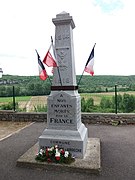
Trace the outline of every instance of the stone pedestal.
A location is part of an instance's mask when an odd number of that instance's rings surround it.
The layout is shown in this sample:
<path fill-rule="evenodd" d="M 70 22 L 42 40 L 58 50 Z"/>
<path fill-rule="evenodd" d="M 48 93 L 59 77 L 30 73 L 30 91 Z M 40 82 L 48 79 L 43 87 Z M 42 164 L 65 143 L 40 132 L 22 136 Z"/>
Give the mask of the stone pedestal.
<path fill-rule="evenodd" d="M 40 148 L 44 148 L 49 147 L 56 145 L 65 149 L 72 153 L 76 157 L 83 158 L 86 150 L 88 134 L 87 129 L 81 121 L 81 99 L 78 93 L 78 88 L 76 82 L 75 64 L 74 59 L 73 37 L 73 33 L 72 31 L 75 26 L 74 22 L 71 16 L 68 13 L 64 12 L 55 16 L 57 17 L 53 19 L 53 23 L 54 23 L 56 27 L 55 32 L 55 42 L 56 54 L 59 68 L 54 68 L 53 84 L 51 88 L 51 93 L 48 98 L 47 126 L 47 127 L 39 138 L 39 144 Z"/>

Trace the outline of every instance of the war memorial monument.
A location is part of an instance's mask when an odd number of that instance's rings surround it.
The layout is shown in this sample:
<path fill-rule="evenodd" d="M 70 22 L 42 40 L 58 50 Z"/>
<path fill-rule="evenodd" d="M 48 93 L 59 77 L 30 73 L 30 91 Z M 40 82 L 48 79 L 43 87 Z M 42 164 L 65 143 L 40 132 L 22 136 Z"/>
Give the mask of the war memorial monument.
<path fill-rule="evenodd" d="M 100 153 L 100 140 L 97 138 L 88 138 L 88 131 L 84 124 L 81 121 L 81 98 L 78 92 L 78 88 L 76 80 L 75 63 L 74 54 L 73 31 L 75 24 L 72 17 L 69 13 L 63 12 L 56 15 L 56 18 L 53 18 L 52 21 L 55 26 L 55 45 L 58 68 L 56 66 L 54 69 L 53 76 L 53 80 L 51 88 L 51 92 L 48 98 L 47 104 L 48 108 L 47 117 L 47 126 L 39 138 L 39 142 L 18 159 L 17 164 L 20 166 L 38 166 L 39 168 L 39 163 L 36 162 L 34 156 L 35 149 L 39 148 L 53 147 L 51 146 L 57 145 L 72 153 L 72 155 L 76 158 L 75 162 L 70 165 L 70 167 L 65 165 L 59 167 L 58 164 L 57 170 L 65 167 L 67 171 L 72 169 L 79 170 L 91 172 L 99 172 L 101 164 Z M 41 167 L 45 168 L 51 164 L 46 164 L 41 163 Z M 55 169 L 56 165 L 51 165 Z"/>
<path fill-rule="evenodd" d="M 58 64 L 59 72 L 57 68 L 58 67 L 54 68 L 53 79 L 53 83 L 51 89 L 51 93 L 48 98 L 48 104 L 47 123 L 47 127 L 39 138 L 39 144 L 41 148 L 50 147 L 55 144 L 64 148 L 71 152 L 75 157 L 79 157 L 83 158 L 86 150 L 88 134 L 87 129 L 81 121 L 81 99 L 78 93 L 78 89 L 76 81 L 75 64 L 74 56 L 73 37 L 73 30 L 75 26 L 74 22 L 71 16 L 67 13 L 63 12 L 63 13 L 59 14 L 52 20 L 55 26 L 55 46 Z"/>

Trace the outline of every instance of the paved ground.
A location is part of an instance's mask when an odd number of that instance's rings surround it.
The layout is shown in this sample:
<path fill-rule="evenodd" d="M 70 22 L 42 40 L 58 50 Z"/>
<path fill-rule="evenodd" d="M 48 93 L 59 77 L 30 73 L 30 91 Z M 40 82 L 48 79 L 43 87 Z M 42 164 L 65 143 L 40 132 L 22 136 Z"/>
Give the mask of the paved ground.
<path fill-rule="evenodd" d="M 17 159 L 33 145 L 37 142 L 38 138 L 45 127 L 45 123 L 35 123 L 30 126 L 26 128 L 6 139 L 0 142 L 0 180 L 60 180 L 58 179 L 67 180 L 95 180 L 99 179 L 104 180 L 135 180 L 135 126 L 121 126 L 113 127 L 115 126 L 95 125 L 88 125 L 89 133 L 89 137 L 97 137 L 101 139 L 102 171 L 100 175 L 92 175 L 75 173 L 63 172 L 56 172 L 46 171 L 38 169 L 29 169 L 16 167 L 16 163 Z"/>
<path fill-rule="evenodd" d="M 7 137 L 11 136 L 12 134 L 17 132 L 26 127 L 27 126 L 28 126 L 32 123 L 30 122 L 19 122 L 5 121 L 0 121 L 0 141 Z"/>

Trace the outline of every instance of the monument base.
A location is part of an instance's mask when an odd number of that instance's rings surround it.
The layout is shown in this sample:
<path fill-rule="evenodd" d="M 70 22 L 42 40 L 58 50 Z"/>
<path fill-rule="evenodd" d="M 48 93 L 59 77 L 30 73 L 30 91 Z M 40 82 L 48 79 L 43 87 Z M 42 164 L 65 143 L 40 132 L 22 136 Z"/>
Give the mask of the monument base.
<path fill-rule="evenodd" d="M 63 130 L 49 129 L 45 129 L 41 136 L 39 138 L 39 147 L 42 148 L 51 147 L 55 145 L 57 145 L 61 148 L 63 148 L 68 151 L 71 152 L 74 157 L 83 158 L 85 154 L 87 145 L 88 134 L 87 129 L 84 125 L 82 122 L 78 130 Z"/>
<path fill-rule="evenodd" d="M 101 169 L 101 158 L 100 143 L 100 139 L 98 138 L 88 138 L 88 141 L 85 155 L 83 159 L 76 158 L 74 162 L 69 165 L 65 164 L 59 164 L 43 162 L 37 162 L 35 159 L 35 152 L 39 152 L 38 151 L 39 146 L 37 142 L 34 146 L 33 146 L 24 154 L 17 160 L 17 165 L 18 167 L 29 168 L 39 168 L 44 169 L 50 171 L 57 172 L 57 173 L 62 171 L 64 172 L 66 171 L 72 173 L 72 172 L 74 173 L 78 172 L 79 173 L 100 173 Z"/>

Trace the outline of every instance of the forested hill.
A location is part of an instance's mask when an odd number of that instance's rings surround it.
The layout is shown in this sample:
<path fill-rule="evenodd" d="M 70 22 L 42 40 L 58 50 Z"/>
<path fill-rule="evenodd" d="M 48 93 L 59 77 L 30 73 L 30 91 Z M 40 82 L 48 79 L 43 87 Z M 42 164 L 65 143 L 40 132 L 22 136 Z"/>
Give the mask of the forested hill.
<path fill-rule="evenodd" d="M 46 95 L 50 93 L 50 82 L 48 78 L 46 81 L 44 81 L 40 80 L 38 76 L 19 76 L 7 75 L 3 75 L 3 76 L 0 80 L 0 96 L 10 96 L 8 95 L 12 94 L 12 87 L 14 84 L 16 91 L 16 95 Z M 114 91 L 114 87 L 117 83 L 117 87 L 119 91 L 135 91 L 135 75 L 129 76 L 120 76 L 106 75 L 94 76 L 84 75 L 79 86 L 79 92 L 82 93 L 97 92 L 101 92 Z M 80 76 L 77 76 L 77 83 L 79 80 Z M 50 78 L 52 81 L 52 76 Z"/>
<path fill-rule="evenodd" d="M 114 88 L 117 83 L 118 90 L 119 89 L 121 91 L 135 91 L 135 75 L 129 76 L 120 76 L 108 75 L 92 76 L 94 77 L 90 76 L 86 75 L 87 76 L 83 76 L 83 77 L 80 84 L 79 88 L 82 93 L 85 89 L 85 92 L 90 90 L 92 92 L 97 92 L 110 91 L 114 91 Z M 78 76 L 77 79 L 79 78 Z"/>

